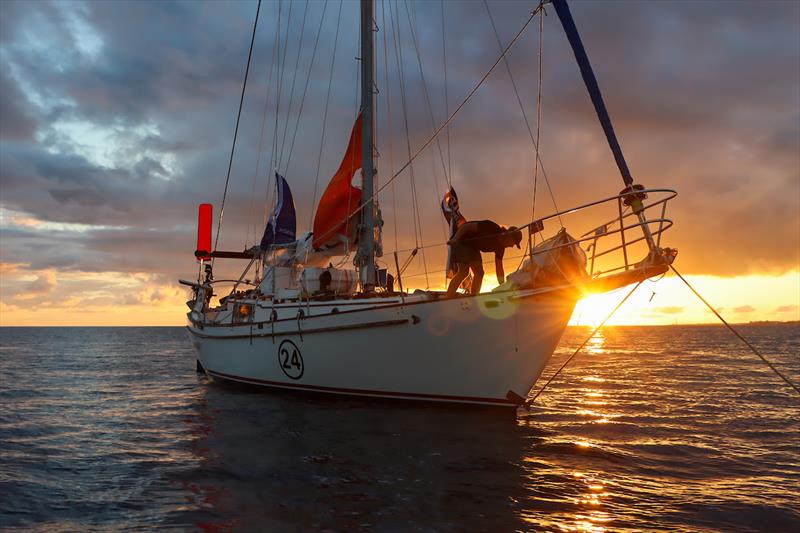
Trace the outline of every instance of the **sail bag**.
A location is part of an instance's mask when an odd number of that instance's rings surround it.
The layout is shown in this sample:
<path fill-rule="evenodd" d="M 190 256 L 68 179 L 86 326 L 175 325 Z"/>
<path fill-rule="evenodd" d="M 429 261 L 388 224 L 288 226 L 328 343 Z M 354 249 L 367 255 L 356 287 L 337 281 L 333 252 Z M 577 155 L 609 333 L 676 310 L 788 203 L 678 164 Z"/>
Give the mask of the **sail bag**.
<path fill-rule="evenodd" d="M 519 269 L 507 277 L 507 282 L 495 290 L 508 290 L 512 287 L 523 288 L 550 286 L 581 282 L 589 277 L 586 268 L 587 259 L 577 240 L 567 233 L 566 229 L 562 228 L 556 235 L 534 247 L 530 257 L 525 259 Z"/>

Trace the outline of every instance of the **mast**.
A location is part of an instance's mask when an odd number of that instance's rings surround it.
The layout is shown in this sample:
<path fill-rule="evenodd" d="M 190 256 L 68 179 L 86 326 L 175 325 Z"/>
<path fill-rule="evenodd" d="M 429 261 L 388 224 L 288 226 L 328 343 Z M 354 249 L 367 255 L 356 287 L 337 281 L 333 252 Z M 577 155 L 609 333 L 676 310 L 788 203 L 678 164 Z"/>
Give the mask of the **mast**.
<path fill-rule="evenodd" d="M 373 155 L 374 151 L 373 124 L 373 69 L 374 65 L 373 42 L 373 0 L 361 0 L 361 22 L 360 26 L 361 46 L 361 105 L 362 127 L 362 168 L 363 182 L 362 197 L 367 199 L 367 203 L 363 208 L 361 223 L 362 230 L 359 241 L 359 261 L 361 268 L 361 281 L 364 292 L 372 292 L 376 284 L 374 235 L 374 166 Z"/>

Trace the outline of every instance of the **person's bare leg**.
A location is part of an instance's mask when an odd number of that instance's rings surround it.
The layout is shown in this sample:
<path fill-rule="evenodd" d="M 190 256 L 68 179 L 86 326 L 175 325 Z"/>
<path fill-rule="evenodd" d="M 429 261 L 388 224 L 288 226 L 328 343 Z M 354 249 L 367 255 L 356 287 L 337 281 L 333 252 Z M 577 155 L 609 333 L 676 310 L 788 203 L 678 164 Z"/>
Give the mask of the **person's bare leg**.
<path fill-rule="evenodd" d="M 469 264 L 469 268 L 471 268 L 473 273 L 473 277 L 470 294 L 474 295 L 479 294 L 481 289 L 482 281 L 484 275 L 484 271 L 481 262 L 475 262 Z"/>
<path fill-rule="evenodd" d="M 464 264 L 459 264 L 458 270 L 452 279 L 448 287 L 447 293 L 447 297 L 451 297 L 455 296 L 459 287 L 463 281 L 469 274 L 469 266 Z"/>

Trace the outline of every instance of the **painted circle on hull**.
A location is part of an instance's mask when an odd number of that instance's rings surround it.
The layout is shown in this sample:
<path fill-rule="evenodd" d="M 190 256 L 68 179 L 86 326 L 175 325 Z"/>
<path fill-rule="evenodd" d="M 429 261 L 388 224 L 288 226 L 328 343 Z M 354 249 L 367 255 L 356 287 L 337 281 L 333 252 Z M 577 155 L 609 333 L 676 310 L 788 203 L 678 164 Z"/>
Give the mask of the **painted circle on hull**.
<path fill-rule="evenodd" d="M 303 376 L 304 370 L 304 365 L 301 353 L 298 347 L 292 341 L 287 339 L 282 342 L 279 346 L 278 353 L 278 363 L 281 369 L 286 376 L 292 379 L 297 380 Z"/>

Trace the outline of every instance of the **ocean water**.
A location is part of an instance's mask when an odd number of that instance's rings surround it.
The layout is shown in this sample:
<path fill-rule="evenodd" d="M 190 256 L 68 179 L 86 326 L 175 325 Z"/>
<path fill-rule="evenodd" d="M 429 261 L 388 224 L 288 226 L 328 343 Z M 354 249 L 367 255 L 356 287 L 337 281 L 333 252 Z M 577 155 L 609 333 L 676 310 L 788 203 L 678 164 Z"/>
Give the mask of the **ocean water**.
<path fill-rule="evenodd" d="M 276 394 L 217 385 L 196 374 L 192 348 L 182 328 L 0 328 L 0 529 L 47 531 L 165 530 L 260 531 L 800 531 L 800 398 L 721 326 L 608 327 L 548 388 L 530 411 L 519 410 L 516 419 L 482 411 Z M 792 378 L 800 381 L 800 325 L 757 325 L 741 327 L 743 333 Z M 549 376 L 589 331 L 570 327 L 543 378 Z"/>

